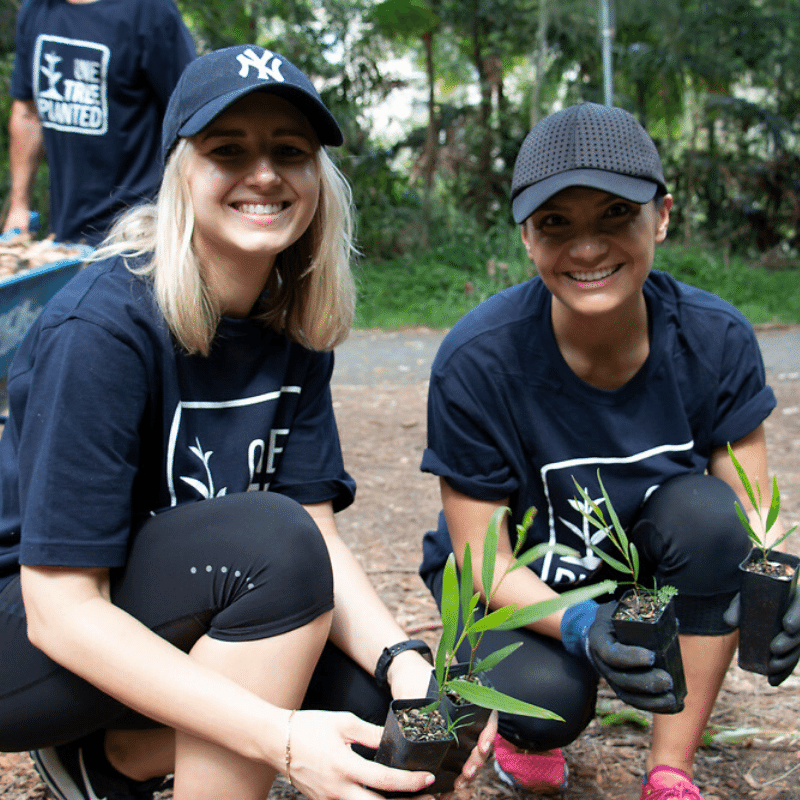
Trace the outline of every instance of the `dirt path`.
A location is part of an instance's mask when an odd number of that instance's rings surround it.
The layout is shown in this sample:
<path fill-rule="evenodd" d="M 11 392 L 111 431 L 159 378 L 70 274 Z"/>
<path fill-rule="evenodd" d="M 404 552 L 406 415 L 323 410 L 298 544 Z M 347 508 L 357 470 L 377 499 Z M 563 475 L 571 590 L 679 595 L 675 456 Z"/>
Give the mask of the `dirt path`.
<path fill-rule="evenodd" d="M 402 624 L 434 643 L 438 616 L 433 602 L 417 574 L 420 536 L 434 524 L 439 505 L 436 479 L 419 473 L 418 466 L 425 440 L 425 382 L 395 381 L 374 386 L 334 384 L 334 397 L 347 465 L 359 485 L 356 505 L 339 515 L 339 527 Z M 800 669 L 778 689 L 769 688 L 765 680 L 733 667 L 730 671 L 712 719 L 719 735 L 698 753 L 696 777 L 706 800 L 800 800 Z M 626 722 L 611 713 L 626 710 L 607 689 L 601 692 L 600 713 L 581 738 L 566 749 L 572 778 L 564 800 L 638 800 L 650 722 L 647 714 L 632 714 Z M 800 522 L 800 374 L 774 373 L 769 375 L 780 404 L 766 424 L 772 465 L 782 489 L 786 522 L 790 525 Z M 40 800 L 47 795 L 25 754 L 0 754 L 0 796 L 6 800 Z M 487 766 L 457 800 L 515 798 Z M 279 779 L 270 800 L 294 800 L 298 795 Z M 795 534 L 790 547 L 800 553 L 800 536 Z M 738 740 L 725 738 L 738 730 Z M 391 372 L 381 379 L 391 381 Z"/>
<path fill-rule="evenodd" d="M 436 631 L 428 628 L 438 620 L 436 607 L 416 572 L 420 536 L 434 524 L 439 507 L 436 480 L 417 471 L 425 440 L 425 384 L 405 385 L 386 383 L 375 387 L 336 385 L 334 395 L 346 461 L 359 486 L 356 505 L 339 515 L 340 528 L 402 624 L 435 643 Z M 718 734 L 697 756 L 696 777 L 706 800 L 800 800 L 800 669 L 776 690 L 763 679 L 732 666 L 711 721 Z M 601 713 L 582 736 L 565 750 L 572 775 L 564 800 L 638 800 L 650 725 L 648 714 L 628 714 L 631 722 L 623 722 L 625 706 L 605 687 L 600 704 Z M 766 424 L 772 467 L 781 485 L 785 520 L 789 526 L 800 523 L 800 375 L 769 373 L 779 404 Z M 473 786 L 458 798 L 510 798 L 515 796 L 486 768 Z M 789 548 L 800 553 L 800 534 L 794 534 Z M 737 740 L 724 740 L 738 731 Z M 277 786 L 273 794 L 285 791 Z"/>

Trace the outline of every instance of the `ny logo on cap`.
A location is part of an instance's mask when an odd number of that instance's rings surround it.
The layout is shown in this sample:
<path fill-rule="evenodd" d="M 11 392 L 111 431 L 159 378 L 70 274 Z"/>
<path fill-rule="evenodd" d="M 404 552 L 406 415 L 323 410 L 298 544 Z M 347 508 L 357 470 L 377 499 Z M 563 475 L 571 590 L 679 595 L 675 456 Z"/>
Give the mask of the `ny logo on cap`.
<path fill-rule="evenodd" d="M 266 49 L 260 58 L 251 48 L 247 48 L 243 53 L 237 55 L 237 60 L 242 64 L 238 74 L 243 78 L 248 77 L 250 66 L 258 70 L 258 79 L 265 80 L 271 79 L 278 82 L 284 82 L 284 77 L 280 74 L 280 69 L 283 63 L 280 58 L 274 56 L 274 54 Z M 268 65 L 267 62 L 272 57 L 272 63 Z"/>

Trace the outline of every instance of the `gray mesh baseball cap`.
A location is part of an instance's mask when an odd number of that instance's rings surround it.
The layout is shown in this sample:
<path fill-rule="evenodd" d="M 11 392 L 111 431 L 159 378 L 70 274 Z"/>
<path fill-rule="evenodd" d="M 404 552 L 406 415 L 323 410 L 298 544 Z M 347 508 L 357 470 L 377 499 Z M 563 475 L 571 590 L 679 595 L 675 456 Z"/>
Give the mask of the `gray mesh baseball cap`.
<path fill-rule="evenodd" d="M 245 44 L 209 52 L 189 63 L 182 74 L 171 96 L 164 117 L 162 131 L 162 159 L 166 160 L 179 137 L 189 137 L 198 133 L 237 100 L 254 91 L 270 92 L 286 99 L 304 113 L 323 145 L 342 145 L 343 135 L 335 119 L 323 102 L 309 78 L 286 58 L 256 45 Z"/>
<path fill-rule="evenodd" d="M 662 164 L 654 142 L 633 115 L 620 108 L 590 103 L 585 103 L 566 108 L 547 117 L 535 125 L 523 142 L 515 163 L 511 193 L 513 217 L 517 223 L 522 223 L 543 203 L 563 189 L 576 186 L 598 189 L 638 203 L 645 203 L 653 199 L 659 187 L 666 194 Z"/>

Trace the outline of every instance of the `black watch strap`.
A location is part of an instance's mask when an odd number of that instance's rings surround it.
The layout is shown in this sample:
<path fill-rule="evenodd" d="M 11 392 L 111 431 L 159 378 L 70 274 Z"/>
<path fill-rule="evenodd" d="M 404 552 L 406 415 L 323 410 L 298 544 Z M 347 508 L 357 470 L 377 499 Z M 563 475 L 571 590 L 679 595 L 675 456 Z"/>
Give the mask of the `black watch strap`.
<path fill-rule="evenodd" d="M 432 654 L 429 646 L 423 640 L 415 639 L 400 642 L 384 649 L 378 661 L 375 669 L 374 676 L 379 687 L 384 688 L 388 685 L 387 676 L 388 670 L 393 660 L 398 654 L 407 650 L 413 650 L 419 652 L 432 664 Z"/>

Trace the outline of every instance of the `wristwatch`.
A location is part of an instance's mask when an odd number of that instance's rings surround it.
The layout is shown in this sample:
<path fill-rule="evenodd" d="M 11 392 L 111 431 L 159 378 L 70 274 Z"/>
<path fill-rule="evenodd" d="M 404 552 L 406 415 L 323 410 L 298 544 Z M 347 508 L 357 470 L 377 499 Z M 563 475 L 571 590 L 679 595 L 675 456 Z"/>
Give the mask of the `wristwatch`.
<path fill-rule="evenodd" d="M 433 662 L 431 651 L 429 647 L 424 641 L 416 639 L 411 639 L 400 642 L 384 649 L 378 660 L 374 673 L 375 680 L 380 688 L 384 688 L 388 686 L 387 676 L 388 670 L 394 658 L 399 654 L 407 650 L 413 650 L 419 652 L 432 664 Z"/>

